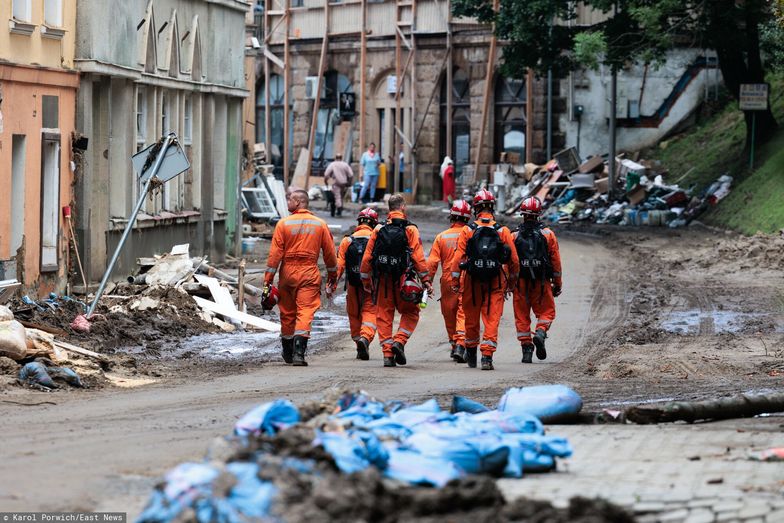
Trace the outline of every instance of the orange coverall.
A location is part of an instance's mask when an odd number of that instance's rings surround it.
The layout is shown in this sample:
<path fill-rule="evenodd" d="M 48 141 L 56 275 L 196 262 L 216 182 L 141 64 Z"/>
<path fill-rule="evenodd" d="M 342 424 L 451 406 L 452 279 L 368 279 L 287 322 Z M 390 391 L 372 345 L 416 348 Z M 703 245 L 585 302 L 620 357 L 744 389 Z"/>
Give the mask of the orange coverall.
<path fill-rule="evenodd" d="M 378 283 L 377 294 L 376 319 L 379 337 L 384 357 L 392 357 L 393 353 L 391 348 L 394 341 L 404 345 L 412 334 L 418 322 L 420 311 L 418 303 L 404 301 L 400 296 L 400 287 L 402 280 L 394 281 L 388 276 L 382 275 Z M 411 225 L 405 229 L 414 269 L 423 280 L 428 280 L 428 271 L 423 248 L 418 230 L 415 226 Z M 361 267 L 361 276 L 366 284 L 366 288 L 370 286 L 372 269 L 372 254 L 380 224 L 373 232 L 366 248 Z M 388 223 L 395 219 L 405 219 L 404 213 L 400 211 L 391 211 L 386 219 Z M 397 332 L 393 335 L 393 325 L 395 310 L 399 312 L 401 316 Z"/>
<path fill-rule="evenodd" d="M 551 282 L 527 280 L 520 276 L 514 291 L 513 303 L 517 336 L 522 345 L 532 343 L 531 320 L 530 314 L 532 310 L 538 321 L 534 330 L 543 329 L 548 331 L 556 315 L 554 297 Z M 552 285 L 562 288 L 562 267 L 557 239 L 554 233 L 548 228 L 543 228 L 542 232 L 547 242 L 550 259 L 553 269 Z M 515 240 L 519 232 L 514 232 Z"/>
<path fill-rule="evenodd" d="M 279 303 L 281 326 L 281 338 L 288 339 L 298 336 L 309 337 L 312 320 L 321 303 L 321 274 L 318 267 L 319 250 L 323 252 L 323 256 L 330 280 L 334 280 L 338 271 L 333 237 L 325 221 L 315 216 L 308 209 L 301 209 L 278 221 L 274 231 L 265 276 L 265 284 L 271 284 L 280 264 L 280 272 L 278 285 L 280 296 Z"/>
<path fill-rule="evenodd" d="M 478 347 L 480 340 L 480 317 L 484 325 L 484 331 L 481 338 L 480 352 L 485 356 L 492 356 L 497 347 L 498 329 L 504 306 L 504 296 L 508 285 L 512 285 L 517 280 L 519 268 L 519 260 L 514 245 L 512 235 L 508 228 L 502 226 L 498 231 L 501 241 L 511 249 L 511 256 L 506 265 L 506 277 L 508 281 L 504 281 L 505 275 L 503 270 L 496 281 L 486 283 L 473 281 L 469 274 L 465 274 L 462 287 L 462 306 L 465 317 L 465 345 L 468 349 Z M 452 287 L 459 287 L 461 272 L 459 265 L 466 257 L 467 244 L 474 231 L 466 226 L 461 232 L 452 266 Z M 479 226 L 492 227 L 496 223 L 492 213 L 486 211 L 479 213 L 475 222 Z"/>
<path fill-rule="evenodd" d="M 452 281 L 451 272 L 457 247 L 458 239 L 462 230 L 466 225 L 460 222 L 454 222 L 450 228 L 438 234 L 435 239 L 427 261 L 431 281 L 433 281 L 440 263 L 442 267 L 440 282 L 441 295 L 440 299 L 441 311 L 450 342 L 453 346 L 465 344 L 465 318 L 461 304 L 460 295 L 451 291 Z"/>
<path fill-rule="evenodd" d="M 359 341 L 360 337 L 366 338 L 369 342 L 373 340 L 376 330 L 376 306 L 373 302 L 371 293 L 367 292 L 361 287 L 355 287 L 348 283 L 346 290 L 347 295 L 346 309 L 349 319 L 352 340 Z M 338 252 L 338 268 L 337 277 L 338 281 L 343 276 L 346 266 L 346 252 L 354 238 L 370 238 L 374 230 L 368 225 L 363 223 L 358 226 L 353 234 L 344 238 L 341 242 Z"/>

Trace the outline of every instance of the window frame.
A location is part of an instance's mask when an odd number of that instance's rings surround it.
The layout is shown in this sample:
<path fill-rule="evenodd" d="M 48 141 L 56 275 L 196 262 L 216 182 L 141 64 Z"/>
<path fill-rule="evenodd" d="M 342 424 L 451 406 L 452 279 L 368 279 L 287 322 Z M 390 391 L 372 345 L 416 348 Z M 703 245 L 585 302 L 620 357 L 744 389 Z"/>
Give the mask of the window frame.
<path fill-rule="evenodd" d="M 147 129 L 147 118 L 148 114 L 147 105 L 147 95 L 146 88 L 142 86 L 137 86 L 136 95 L 136 137 L 137 151 L 140 150 L 139 145 L 143 147 L 146 141 Z"/>
<path fill-rule="evenodd" d="M 22 22 L 31 23 L 32 21 L 32 0 L 12 0 L 12 19 Z M 24 5 L 25 16 L 17 16 L 17 11 L 16 7 L 20 4 Z"/>
<path fill-rule="evenodd" d="M 43 18 L 45 26 L 51 28 L 63 28 L 63 0 L 44 0 L 43 5 L 44 14 Z M 53 3 L 56 10 L 56 15 L 57 19 L 54 21 L 49 19 L 49 15 L 47 7 L 51 7 Z"/>
<path fill-rule="evenodd" d="M 193 123 L 193 108 L 192 95 L 187 93 L 184 97 L 183 118 L 183 143 L 186 145 L 192 145 Z"/>

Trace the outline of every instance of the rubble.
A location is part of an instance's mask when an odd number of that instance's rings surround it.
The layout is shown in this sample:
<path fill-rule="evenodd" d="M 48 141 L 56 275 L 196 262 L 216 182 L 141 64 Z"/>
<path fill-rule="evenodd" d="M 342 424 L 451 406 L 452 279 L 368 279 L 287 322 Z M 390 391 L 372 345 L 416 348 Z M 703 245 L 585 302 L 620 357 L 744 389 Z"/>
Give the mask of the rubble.
<path fill-rule="evenodd" d="M 667 172 L 658 162 L 642 160 L 634 161 L 622 156 L 616 157 L 616 193 L 609 197 L 609 168 L 606 157 L 592 156 L 581 163 L 573 147 L 556 154 L 553 160 L 544 165 L 499 163 L 496 167 L 491 188 L 497 196 L 499 209 L 507 215 L 513 215 L 526 197 L 536 196 L 543 202 L 545 209 L 543 220 L 549 223 L 588 222 L 634 226 L 668 226 L 673 228 L 687 225 L 728 195 L 731 190 L 733 178 L 726 174 L 719 176 L 713 184 L 699 194 L 694 187 L 683 188 L 675 183 L 665 183 Z M 509 154 L 502 154 L 502 160 L 509 159 Z"/>

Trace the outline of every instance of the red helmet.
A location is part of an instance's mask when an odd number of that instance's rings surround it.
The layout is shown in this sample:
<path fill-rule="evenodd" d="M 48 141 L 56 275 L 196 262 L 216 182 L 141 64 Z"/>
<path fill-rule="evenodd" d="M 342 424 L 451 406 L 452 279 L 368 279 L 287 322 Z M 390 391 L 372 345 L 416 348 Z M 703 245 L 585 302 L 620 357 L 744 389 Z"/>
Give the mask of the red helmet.
<path fill-rule="evenodd" d="M 400 295 L 403 300 L 409 302 L 418 303 L 421 301 L 424 291 L 424 287 L 417 277 L 411 273 L 408 273 L 405 278 L 400 290 Z"/>
<path fill-rule="evenodd" d="M 463 218 L 467 220 L 471 219 L 471 207 L 467 201 L 463 200 L 455 200 L 451 208 L 450 213 L 451 217 Z"/>
<path fill-rule="evenodd" d="M 374 227 L 378 222 L 378 213 L 374 209 L 366 208 L 360 211 L 357 218 L 358 222 L 365 221 L 369 223 Z"/>
<path fill-rule="evenodd" d="M 270 285 L 263 291 L 262 296 L 261 305 L 264 310 L 271 310 L 278 304 L 280 295 L 278 289 L 274 285 Z"/>
<path fill-rule="evenodd" d="M 492 193 L 485 189 L 481 189 L 474 197 L 473 202 L 473 206 L 475 211 L 484 206 L 495 206 L 495 199 Z"/>
<path fill-rule="evenodd" d="M 541 213 L 543 209 L 542 202 L 536 197 L 535 196 L 524 199 L 520 206 L 520 211 L 522 215 L 529 217 L 538 217 Z"/>

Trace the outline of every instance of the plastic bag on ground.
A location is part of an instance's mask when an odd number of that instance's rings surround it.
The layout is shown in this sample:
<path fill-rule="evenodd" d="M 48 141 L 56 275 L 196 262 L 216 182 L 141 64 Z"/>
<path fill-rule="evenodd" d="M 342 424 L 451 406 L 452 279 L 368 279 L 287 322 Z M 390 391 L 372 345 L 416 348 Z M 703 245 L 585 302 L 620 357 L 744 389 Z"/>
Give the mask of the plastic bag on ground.
<path fill-rule="evenodd" d="M 498 410 L 509 413 L 517 414 L 526 413 L 537 417 L 544 423 L 553 423 L 566 420 L 580 412 L 582 405 L 582 399 L 574 390 L 563 385 L 543 385 L 509 389 L 500 400 Z"/>
<path fill-rule="evenodd" d="M 298 409 L 289 400 L 277 400 L 260 405 L 244 415 L 235 425 L 235 434 L 241 436 L 264 433 L 269 435 L 273 435 L 279 430 L 299 422 L 300 416 Z"/>
<path fill-rule="evenodd" d="M 35 361 L 28 363 L 22 367 L 19 372 L 19 380 L 26 383 L 42 386 L 48 388 L 57 388 L 57 386 L 47 371 L 46 367 L 43 363 Z"/>
<path fill-rule="evenodd" d="M 24 326 L 16 320 L 0 322 L 0 356 L 5 356 L 15 360 L 19 360 L 25 358 L 27 353 L 27 345 L 26 332 Z"/>
<path fill-rule="evenodd" d="M 410 427 L 428 421 L 441 421 L 450 419 L 454 416 L 441 410 L 434 398 L 421 404 L 403 408 L 396 411 L 390 415 L 390 419 L 394 421 Z"/>
<path fill-rule="evenodd" d="M 0 322 L 12 321 L 14 318 L 13 312 L 6 306 L 2 305 L 0 305 Z"/>

